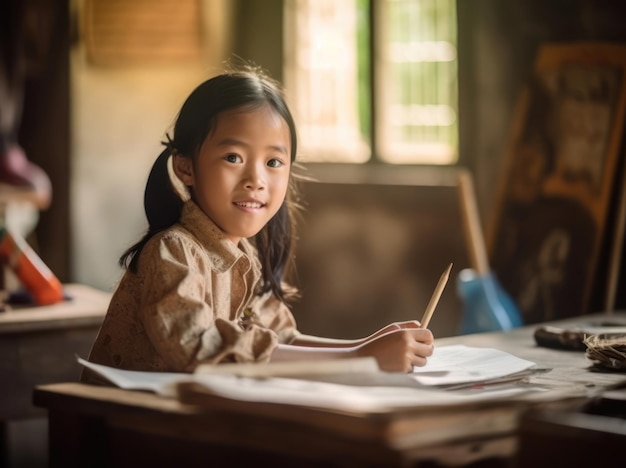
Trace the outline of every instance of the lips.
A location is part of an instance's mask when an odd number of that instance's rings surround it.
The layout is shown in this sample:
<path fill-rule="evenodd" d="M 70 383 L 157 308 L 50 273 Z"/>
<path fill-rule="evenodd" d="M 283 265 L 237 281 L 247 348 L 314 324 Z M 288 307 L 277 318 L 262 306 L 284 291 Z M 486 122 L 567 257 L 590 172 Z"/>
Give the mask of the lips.
<path fill-rule="evenodd" d="M 242 208 L 257 209 L 259 209 L 266 205 L 262 203 L 257 201 L 242 201 L 240 202 L 234 202 L 235 205 Z"/>

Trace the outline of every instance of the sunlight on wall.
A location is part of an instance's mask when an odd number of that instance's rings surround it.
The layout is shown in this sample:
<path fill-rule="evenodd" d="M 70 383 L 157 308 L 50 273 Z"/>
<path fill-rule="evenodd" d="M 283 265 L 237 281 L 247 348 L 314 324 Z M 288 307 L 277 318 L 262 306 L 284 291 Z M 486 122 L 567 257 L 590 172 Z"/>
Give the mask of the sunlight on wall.
<path fill-rule="evenodd" d="M 204 0 L 202 4 L 207 18 L 211 18 L 214 25 L 205 25 L 209 54 L 197 63 L 108 67 L 91 67 L 87 62 L 83 43 L 74 48 L 71 55 L 72 145 L 72 182 L 71 231 L 73 240 L 72 265 L 74 281 L 106 290 L 111 290 L 123 271 L 116 264 L 119 256 L 143 234 L 147 226 L 143 209 L 143 191 L 151 165 L 162 149 L 160 143 L 173 124 L 179 109 L 187 95 L 202 81 L 218 72 L 227 46 L 223 30 L 229 10 L 225 0 Z M 82 1 L 75 6 L 80 9 Z"/>

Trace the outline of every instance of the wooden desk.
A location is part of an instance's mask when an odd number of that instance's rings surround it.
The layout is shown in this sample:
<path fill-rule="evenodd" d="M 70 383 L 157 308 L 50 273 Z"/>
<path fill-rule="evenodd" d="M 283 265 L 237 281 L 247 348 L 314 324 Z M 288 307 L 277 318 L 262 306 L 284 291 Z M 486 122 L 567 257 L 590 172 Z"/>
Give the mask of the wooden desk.
<path fill-rule="evenodd" d="M 162 466 L 205 466 L 212 464 L 231 466 L 260 462 L 277 466 L 409 466 L 423 461 L 434 460 L 441 464 L 464 464 L 486 458 L 507 462 L 515 453 L 517 441 L 516 431 L 519 418 L 531 405 L 496 405 L 483 408 L 454 424 L 442 422 L 455 416 L 454 411 L 436 414 L 444 428 L 435 427 L 433 416 L 425 423 L 422 412 L 364 417 L 283 405 L 229 404 L 227 400 L 210 408 L 188 405 L 147 393 L 72 383 L 38 386 L 33 396 L 35 404 L 49 410 L 50 466 L 135 466 L 145 466 L 152 463 Z M 535 345 L 532 326 L 505 333 L 491 333 L 440 339 L 438 345 L 461 343 L 469 345 L 495 347 L 554 369 L 550 372 L 532 379 L 558 389 L 566 386 L 598 391 L 624 381 L 625 374 L 589 372 L 584 353 L 540 348 Z M 393 431 L 419 427 L 421 422 L 428 425 L 432 440 L 425 442 L 423 438 L 409 436 L 400 444 Z M 588 319 L 601 320 L 601 315 L 559 322 L 554 324 L 576 323 Z M 626 320 L 626 314 L 616 314 L 611 319 Z M 560 403 L 569 407 L 574 402 Z M 577 406 L 585 399 L 575 400 Z"/>
<path fill-rule="evenodd" d="M 107 310 L 110 294 L 80 284 L 68 284 L 63 287 L 68 300 L 54 305 L 37 307 L 26 307 L 14 306 L 9 310 L 0 313 L 0 424 L 6 421 L 46 415 L 44 411 L 32 405 L 32 391 L 35 386 L 52 382 L 77 381 L 81 370 L 75 359 L 76 353 L 86 358 Z"/>

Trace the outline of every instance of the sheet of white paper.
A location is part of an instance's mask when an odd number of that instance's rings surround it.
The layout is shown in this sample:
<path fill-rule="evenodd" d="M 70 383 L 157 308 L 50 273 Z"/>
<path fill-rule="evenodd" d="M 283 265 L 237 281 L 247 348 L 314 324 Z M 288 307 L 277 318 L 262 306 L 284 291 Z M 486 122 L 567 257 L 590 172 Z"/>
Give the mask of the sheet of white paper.
<path fill-rule="evenodd" d="M 115 385 L 120 388 L 131 390 L 144 390 L 149 391 L 166 396 L 175 396 L 172 386 L 177 382 L 191 379 L 191 374 L 185 373 L 150 372 L 123 370 L 93 363 L 78 357 L 78 362 L 84 366 L 92 370 L 105 378 Z"/>
<path fill-rule="evenodd" d="M 411 376 L 422 385 L 433 386 L 454 385 L 488 381 L 508 376 L 530 369 L 535 363 L 522 359 L 500 350 L 489 348 L 470 347 L 463 345 L 451 345 L 438 348 L 436 346 L 433 354 L 428 360 L 426 365 L 422 367 L 415 367 Z"/>

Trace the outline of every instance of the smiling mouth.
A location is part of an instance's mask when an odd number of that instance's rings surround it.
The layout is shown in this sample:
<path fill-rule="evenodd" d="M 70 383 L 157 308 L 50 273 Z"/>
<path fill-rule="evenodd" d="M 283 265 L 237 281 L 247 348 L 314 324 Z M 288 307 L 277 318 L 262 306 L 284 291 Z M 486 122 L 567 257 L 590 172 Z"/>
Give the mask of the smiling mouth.
<path fill-rule="evenodd" d="M 236 206 L 244 208 L 257 209 L 261 208 L 266 205 L 258 202 L 233 202 Z"/>

